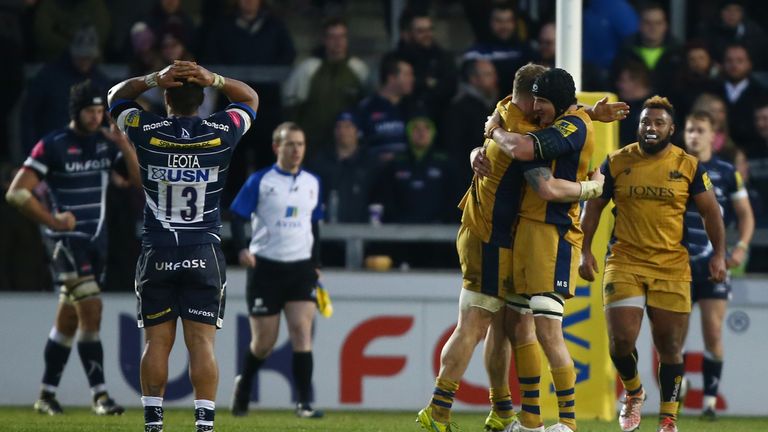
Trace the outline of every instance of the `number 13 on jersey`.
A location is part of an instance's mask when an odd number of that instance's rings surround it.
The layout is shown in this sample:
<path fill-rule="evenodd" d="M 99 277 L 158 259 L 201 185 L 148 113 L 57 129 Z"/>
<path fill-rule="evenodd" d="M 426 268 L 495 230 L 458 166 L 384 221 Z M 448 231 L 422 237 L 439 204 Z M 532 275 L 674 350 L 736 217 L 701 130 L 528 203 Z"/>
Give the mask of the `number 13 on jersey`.
<path fill-rule="evenodd" d="M 150 166 L 148 168 L 150 181 L 156 181 L 158 196 L 155 216 L 160 221 L 183 224 L 203 221 L 207 183 L 216 182 L 218 178 L 218 167 L 213 167 L 186 169 Z"/>

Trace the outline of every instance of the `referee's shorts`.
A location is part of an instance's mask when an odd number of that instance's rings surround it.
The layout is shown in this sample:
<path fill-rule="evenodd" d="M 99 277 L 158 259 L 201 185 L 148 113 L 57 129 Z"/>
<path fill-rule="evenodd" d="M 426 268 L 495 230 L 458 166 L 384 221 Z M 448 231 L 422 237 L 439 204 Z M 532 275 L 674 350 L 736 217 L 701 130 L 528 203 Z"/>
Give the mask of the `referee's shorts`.
<path fill-rule="evenodd" d="M 286 302 L 295 301 L 316 301 L 316 295 L 315 290 L 317 282 L 317 275 L 315 265 L 311 260 L 305 260 L 289 262 L 280 262 L 256 256 L 256 267 L 247 269 L 246 294 L 247 307 L 251 316 L 266 316 L 278 314 L 282 311 Z"/>

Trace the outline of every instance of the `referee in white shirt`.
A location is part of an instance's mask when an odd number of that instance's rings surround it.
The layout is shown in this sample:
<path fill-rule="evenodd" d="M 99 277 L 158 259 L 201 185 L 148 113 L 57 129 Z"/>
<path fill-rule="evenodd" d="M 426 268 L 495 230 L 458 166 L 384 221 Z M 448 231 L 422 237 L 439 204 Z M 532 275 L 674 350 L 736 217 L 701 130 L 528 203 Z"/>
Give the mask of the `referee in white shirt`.
<path fill-rule="evenodd" d="M 306 146 L 304 133 L 295 123 L 285 122 L 278 126 L 273 133 L 273 148 L 278 160 L 273 166 L 256 172 L 250 176 L 239 192 L 231 206 L 233 238 L 239 248 L 239 262 L 248 269 L 246 295 L 250 317 L 251 339 L 250 348 L 245 357 L 242 371 L 236 378 L 232 409 L 233 416 L 247 415 L 253 377 L 272 350 L 277 340 L 281 311 L 285 311 L 293 352 L 292 371 L 298 399 L 296 415 L 303 418 L 318 418 L 323 416 L 321 411 L 312 409 L 310 402 L 311 382 L 313 365 L 311 331 L 316 309 L 315 296 L 319 260 L 318 223 L 322 215 L 320 196 L 320 185 L 317 177 L 301 168 Z M 252 225 L 252 238 L 248 248 L 243 226 L 250 221 Z"/>

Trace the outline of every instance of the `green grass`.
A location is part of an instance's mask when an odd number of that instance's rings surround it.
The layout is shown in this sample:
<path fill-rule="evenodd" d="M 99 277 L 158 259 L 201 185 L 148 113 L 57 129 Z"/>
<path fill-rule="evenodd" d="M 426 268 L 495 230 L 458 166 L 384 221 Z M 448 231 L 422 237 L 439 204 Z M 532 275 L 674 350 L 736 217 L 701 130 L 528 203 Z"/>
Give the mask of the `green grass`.
<path fill-rule="evenodd" d="M 220 432 L 290 431 L 355 432 L 359 431 L 370 432 L 418 432 L 422 430 L 414 423 L 416 412 L 359 412 L 335 411 L 327 413 L 324 419 L 303 420 L 295 418 L 291 411 L 268 411 L 254 410 L 246 418 L 233 418 L 228 411 L 221 410 L 216 419 L 216 430 Z M 125 415 L 118 417 L 97 417 L 85 409 L 65 408 L 65 416 L 51 417 L 34 413 L 30 407 L 1 407 L 2 432 L 70 432 L 124 431 L 143 432 L 143 416 L 140 409 L 130 409 Z M 702 422 L 693 417 L 683 417 L 679 424 L 681 431 L 701 432 L 768 431 L 768 417 L 752 418 L 722 417 L 716 423 Z M 165 432 L 194 431 L 192 409 L 173 409 L 166 411 Z M 454 419 L 464 432 L 481 431 L 485 416 L 481 413 L 456 413 Z M 620 429 L 615 422 L 579 420 L 579 432 L 616 432 Z M 648 416 L 643 430 L 647 432 L 655 430 L 655 417 Z"/>

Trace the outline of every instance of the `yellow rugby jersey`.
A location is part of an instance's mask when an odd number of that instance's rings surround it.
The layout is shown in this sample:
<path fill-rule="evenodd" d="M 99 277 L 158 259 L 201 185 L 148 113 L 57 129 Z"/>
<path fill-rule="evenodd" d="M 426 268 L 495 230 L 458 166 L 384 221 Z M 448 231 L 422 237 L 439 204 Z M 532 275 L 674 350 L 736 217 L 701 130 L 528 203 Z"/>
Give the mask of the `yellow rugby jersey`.
<path fill-rule="evenodd" d="M 606 176 L 603 197 L 614 201 L 615 226 L 609 254 L 606 261 L 608 265 L 626 272 L 659 279 L 686 281 L 691 281 L 689 257 L 685 243 L 684 217 L 689 199 L 693 196 L 711 189 L 712 185 L 707 173 L 697 159 L 675 146 L 670 146 L 660 157 L 648 156 L 634 143 L 610 154 L 601 169 Z"/>
<path fill-rule="evenodd" d="M 511 247 L 514 229 L 517 219 L 523 182 L 520 163 L 512 163 L 512 159 L 502 151 L 493 140 L 486 139 L 484 145 L 488 159 L 491 163 L 491 174 L 480 179 L 475 175 L 468 190 L 459 204 L 459 208 L 463 210 L 462 224 L 469 227 L 470 231 L 484 242 L 502 247 Z M 511 100 L 511 96 L 507 96 L 496 105 L 501 117 L 501 125 L 506 131 L 524 134 L 536 130 L 537 126 L 529 122 L 522 111 Z"/>
<path fill-rule="evenodd" d="M 588 114 L 580 107 L 575 110 L 567 111 L 550 126 L 533 134 L 540 144 L 556 148 L 559 155 L 556 159 L 549 161 L 536 161 L 523 164 L 523 171 L 535 168 L 544 167 L 550 168 L 555 178 L 571 181 L 579 181 L 586 178 L 594 147 L 594 135 L 592 121 Z M 580 226 L 580 206 L 578 202 L 566 203 L 548 202 L 544 200 L 533 190 L 531 186 L 526 184 L 524 191 L 520 212 L 520 217 L 544 223 L 556 225 L 569 229 L 566 238 L 572 245 L 581 246 L 583 235 Z"/>

